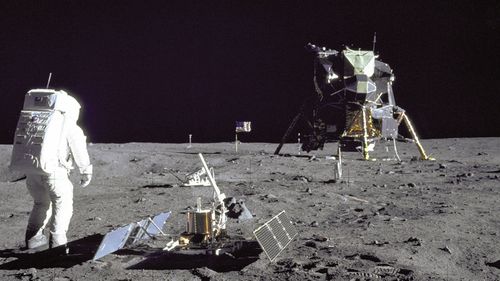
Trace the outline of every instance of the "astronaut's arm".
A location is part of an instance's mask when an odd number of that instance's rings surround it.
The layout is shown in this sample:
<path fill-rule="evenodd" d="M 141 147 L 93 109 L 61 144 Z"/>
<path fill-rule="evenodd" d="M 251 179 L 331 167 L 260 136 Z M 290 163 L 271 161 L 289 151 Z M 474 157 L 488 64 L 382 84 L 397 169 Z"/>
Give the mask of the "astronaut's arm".
<path fill-rule="evenodd" d="M 79 126 L 75 124 L 70 130 L 68 136 L 68 144 L 70 148 L 74 161 L 79 170 L 80 174 L 85 175 L 92 175 L 92 166 L 90 162 L 89 155 L 87 150 L 86 137 L 82 130 Z"/>

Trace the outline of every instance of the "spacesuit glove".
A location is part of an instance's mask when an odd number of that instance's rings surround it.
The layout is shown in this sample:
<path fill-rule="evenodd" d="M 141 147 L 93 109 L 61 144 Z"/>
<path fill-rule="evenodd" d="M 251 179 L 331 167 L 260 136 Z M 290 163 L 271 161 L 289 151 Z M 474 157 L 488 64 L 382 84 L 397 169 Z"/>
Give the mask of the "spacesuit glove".
<path fill-rule="evenodd" d="M 80 185 L 81 187 L 85 187 L 89 185 L 91 181 L 92 177 L 92 174 L 82 174 L 81 177 L 80 181 Z"/>

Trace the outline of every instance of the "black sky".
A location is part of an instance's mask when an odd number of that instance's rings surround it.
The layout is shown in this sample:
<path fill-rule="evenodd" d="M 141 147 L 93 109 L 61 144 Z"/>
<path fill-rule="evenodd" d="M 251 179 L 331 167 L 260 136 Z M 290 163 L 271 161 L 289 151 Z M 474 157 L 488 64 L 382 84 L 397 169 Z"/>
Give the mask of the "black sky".
<path fill-rule="evenodd" d="M 500 136 L 499 92 L 500 1 L 465 1 L 187 1 L 175 3 L 170 1 L 66 1 L 58 3 L 49 1 L 2 1 L 0 8 L 1 37 L 0 54 L 2 107 L 0 143 L 11 143 L 25 92 L 31 88 L 44 87 L 49 73 L 53 73 L 52 87 L 71 92 L 84 106 L 80 123 L 92 142 L 185 142 L 190 132 L 196 142 L 228 141 L 234 137 L 234 120 L 253 120 L 254 132 L 243 137 L 247 141 L 278 142 L 306 96 L 313 94 L 312 73 L 312 58 L 303 47 L 309 42 L 339 50 L 344 43 L 357 48 L 371 49 L 373 33 L 377 32 L 377 54 L 394 69 L 396 76 L 394 88 L 397 104 L 406 109 L 423 138 Z"/>

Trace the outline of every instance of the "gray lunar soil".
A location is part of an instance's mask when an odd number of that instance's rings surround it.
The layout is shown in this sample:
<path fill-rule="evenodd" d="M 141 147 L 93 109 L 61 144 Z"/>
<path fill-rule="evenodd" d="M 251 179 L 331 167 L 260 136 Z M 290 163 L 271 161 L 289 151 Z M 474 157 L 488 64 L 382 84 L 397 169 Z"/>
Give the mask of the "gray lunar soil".
<path fill-rule="evenodd" d="M 32 253 L 22 250 L 25 228 L 32 203 L 21 175 L 9 172 L 8 167 L 12 145 L 0 145 L 0 280 L 328 280 L 500 280 L 500 138 L 424 139 L 423 146 L 437 161 L 419 161 L 416 146 L 411 143 L 397 143 L 402 162 L 395 161 L 391 146 L 380 142 L 371 154 L 377 161 L 362 161 L 360 153 L 344 153 L 342 181 L 334 181 L 334 160 L 327 156 L 335 155 L 337 144 L 326 144 L 324 151 L 299 154 L 297 144 L 285 144 L 281 156 L 272 155 L 277 144 L 261 143 L 241 143 L 237 153 L 231 143 L 194 144 L 189 150 L 186 144 L 129 143 L 125 144 L 89 144 L 89 150 L 95 173 L 91 185 L 83 189 L 75 184 L 74 213 L 69 232 L 70 254 L 63 258 L 48 250 Z M 91 260 L 103 236 L 110 230 L 164 211 L 173 211 L 163 230 L 175 236 L 185 230 L 185 209 L 194 206 L 199 195 L 207 204 L 212 194 L 212 187 L 181 187 L 179 179 L 201 168 L 197 152 L 204 153 L 205 158 L 214 169 L 218 185 L 226 195 L 242 199 L 254 216 L 253 220 L 242 222 L 231 220 L 228 226 L 228 234 L 253 239 L 252 231 L 284 209 L 298 231 L 298 235 L 272 264 L 258 249 L 246 256 L 199 256 L 160 252 L 169 239 L 162 237 L 116 252 L 96 261 Z"/>

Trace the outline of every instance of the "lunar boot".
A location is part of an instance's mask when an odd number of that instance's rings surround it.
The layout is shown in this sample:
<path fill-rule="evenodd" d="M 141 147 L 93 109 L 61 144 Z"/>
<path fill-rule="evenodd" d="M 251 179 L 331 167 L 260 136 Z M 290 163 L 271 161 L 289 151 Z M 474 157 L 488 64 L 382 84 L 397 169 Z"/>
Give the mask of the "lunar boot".
<path fill-rule="evenodd" d="M 67 245 L 67 241 L 66 236 L 65 234 L 55 234 L 51 232 L 49 243 L 49 247 L 54 254 L 59 255 L 68 255 L 69 253 L 69 249 Z"/>
<path fill-rule="evenodd" d="M 48 241 L 47 237 L 41 232 L 40 231 L 36 232 L 31 230 L 27 230 L 25 236 L 25 238 L 26 248 L 31 249 L 39 248 L 40 247 L 47 245 Z"/>

